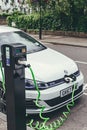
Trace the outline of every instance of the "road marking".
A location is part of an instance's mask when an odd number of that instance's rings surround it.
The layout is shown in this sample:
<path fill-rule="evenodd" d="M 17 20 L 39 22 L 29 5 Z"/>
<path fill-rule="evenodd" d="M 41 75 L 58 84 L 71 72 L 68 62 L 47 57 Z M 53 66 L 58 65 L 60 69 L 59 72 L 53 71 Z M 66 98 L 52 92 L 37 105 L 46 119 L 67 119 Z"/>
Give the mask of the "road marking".
<path fill-rule="evenodd" d="M 84 90 L 83 94 L 87 96 L 87 93 L 84 91 L 87 90 L 87 83 L 85 83 L 85 85 L 83 87 L 83 92 Z"/>
<path fill-rule="evenodd" d="M 75 61 L 76 63 L 85 64 L 87 65 L 87 62 L 79 61 Z"/>
<path fill-rule="evenodd" d="M 87 93 L 83 93 L 83 94 L 87 96 Z"/>
<path fill-rule="evenodd" d="M 87 90 L 87 83 L 85 83 L 84 87 L 83 85 L 83 90 Z"/>

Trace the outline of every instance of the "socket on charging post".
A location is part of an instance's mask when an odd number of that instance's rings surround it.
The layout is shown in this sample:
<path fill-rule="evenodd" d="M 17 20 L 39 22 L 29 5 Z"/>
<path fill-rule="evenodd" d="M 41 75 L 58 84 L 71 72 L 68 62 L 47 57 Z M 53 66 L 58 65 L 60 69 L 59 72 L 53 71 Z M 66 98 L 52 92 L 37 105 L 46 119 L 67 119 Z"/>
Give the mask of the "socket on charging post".
<path fill-rule="evenodd" d="M 26 61 L 26 46 L 20 43 L 16 43 L 14 44 L 5 44 L 1 46 L 2 59 L 2 63 L 4 68 L 5 78 L 6 94 L 6 107 L 7 113 L 6 111 L 7 115 L 7 129 L 10 130 L 26 130 L 26 114 L 25 91 L 25 69 L 23 65 L 19 64 L 18 65 L 18 60 Z"/>

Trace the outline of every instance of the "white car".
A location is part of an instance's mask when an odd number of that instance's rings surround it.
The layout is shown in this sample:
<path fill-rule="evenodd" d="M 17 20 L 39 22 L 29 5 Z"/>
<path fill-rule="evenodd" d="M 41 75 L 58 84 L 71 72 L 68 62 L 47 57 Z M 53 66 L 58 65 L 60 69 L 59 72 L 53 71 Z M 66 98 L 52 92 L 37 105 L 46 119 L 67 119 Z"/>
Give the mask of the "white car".
<path fill-rule="evenodd" d="M 38 41 L 30 36 L 26 33 L 18 29 L 10 27 L 4 26 L 0 26 L 0 46 L 3 44 L 20 43 L 25 44 L 27 47 L 27 59 L 26 64 L 30 64 L 32 68 L 35 75 L 36 81 L 38 85 L 41 95 L 40 99 L 39 100 L 39 104 L 43 106 L 44 105 L 45 106 L 44 113 L 52 112 L 53 111 L 60 108 L 69 103 L 72 101 L 72 92 L 74 84 L 76 84 L 76 88 L 74 96 L 74 100 L 78 99 L 83 94 L 83 90 L 84 78 L 82 73 L 78 68 L 78 67 L 74 61 L 73 60 L 58 52 L 46 47 L 43 45 Z M 25 85 L 26 99 L 26 113 L 32 114 L 41 112 L 40 111 L 40 109 L 35 105 L 35 101 L 37 97 L 37 93 L 38 94 L 33 83 L 31 74 L 28 68 L 26 68 L 25 73 L 25 79 L 26 87 Z M 0 95 L 2 92 L 2 87 L 0 84 L 0 92 L 1 90 Z M 2 81 L 2 77 L 0 73 L 0 81 Z M 2 99 L 2 94 L 1 97 Z"/>

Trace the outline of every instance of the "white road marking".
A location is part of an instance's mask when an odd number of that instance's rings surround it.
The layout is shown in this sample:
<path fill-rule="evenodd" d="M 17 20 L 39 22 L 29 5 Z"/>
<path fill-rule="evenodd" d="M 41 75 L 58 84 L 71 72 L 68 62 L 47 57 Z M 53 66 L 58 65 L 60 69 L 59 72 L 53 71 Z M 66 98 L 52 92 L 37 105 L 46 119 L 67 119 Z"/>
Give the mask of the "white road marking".
<path fill-rule="evenodd" d="M 77 63 L 83 64 L 87 65 L 87 62 L 79 61 L 74 61 Z"/>
<path fill-rule="evenodd" d="M 83 93 L 83 94 L 87 96 L 87 93 Z"/>
<path fill-rule="evenodd" d="M 83 90 L 87 90 L 87 84 L 86 82 L 83 88 Z"/>
<path fill-rule="evenodd" d="M 86 82 L 83 88 L 83 92 L 84 90 L 83 94 L 87 96 L 87 93 L 84 91 L 87 90 L 87 84 Z"/>

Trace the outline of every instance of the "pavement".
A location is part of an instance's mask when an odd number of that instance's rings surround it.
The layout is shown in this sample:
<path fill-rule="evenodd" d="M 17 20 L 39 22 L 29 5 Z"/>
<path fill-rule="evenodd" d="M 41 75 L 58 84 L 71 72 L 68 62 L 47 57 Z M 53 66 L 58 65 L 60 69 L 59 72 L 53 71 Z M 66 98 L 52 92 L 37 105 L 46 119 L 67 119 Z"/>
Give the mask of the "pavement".
<path fill-rule="evenodd" d="M 7 130 L 7 120 L 6 115 L 0 112 L 0 130 Z M 26 125 L 26 130 L 33 130 L 27 126 Z"/>
<path fill-rule="evenodd" d="M 50 43 L 56 45 L 54 44 L 59 45 L 66 45 L 70 46 L 83 47 L 87 47 L 87 38 L 83 38 L 73 37 L 61 36 L 47 35 L 42 35 L 42 39 L 40 40 L 38 35 L 30 35 L 32 36 L 38 40 L 44 43 Z"/>
<path fill-rule="evenodd" d="M 70 46 L 83 47 L 87 47 L 87 38 L 82 38 L 72 37 L 60 36 L 46 35 L 42 35 L 42 39 L 40 40 L 39 40 L 39 36 L 37 35 L 33 35 L 29 34 L 34 37 L 35 37 L 35 38 L 45 44 L 49 44 L 48 43 L 52 44 L 56 45 L 54 44 L 59 45 L 65 45 Z M 0 112 L 0 130 L 7 130 L 7 124 L 6 115 Z M 27 130 L 33 130 L 31 128 L 27 127 Z"/>

